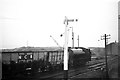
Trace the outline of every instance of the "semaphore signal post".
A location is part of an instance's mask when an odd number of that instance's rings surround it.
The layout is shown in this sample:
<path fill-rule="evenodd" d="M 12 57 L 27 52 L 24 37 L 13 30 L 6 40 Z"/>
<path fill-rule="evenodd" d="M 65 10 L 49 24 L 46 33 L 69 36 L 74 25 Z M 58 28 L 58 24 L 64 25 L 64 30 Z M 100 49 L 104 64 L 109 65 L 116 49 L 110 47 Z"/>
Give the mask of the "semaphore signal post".
<path fill-rule="evenodd" d="M 68 54 L 69 56 L 68 51 L 68 26 L 69 22 L 79 21 L 77 20 L 79 19 L 68 19 L 66 16 L 64 21 L 65 27 L 65 38 L 64 51 L 64 76 L 65 80 L 67 80 L 68 76 Z"/>

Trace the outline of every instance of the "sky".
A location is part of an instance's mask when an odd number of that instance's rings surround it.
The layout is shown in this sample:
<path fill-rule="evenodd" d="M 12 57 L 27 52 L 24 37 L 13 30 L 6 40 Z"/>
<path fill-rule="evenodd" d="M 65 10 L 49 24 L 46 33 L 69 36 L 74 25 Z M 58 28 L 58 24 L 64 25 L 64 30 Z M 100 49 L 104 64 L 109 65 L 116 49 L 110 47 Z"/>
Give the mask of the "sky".
<path fill-rule="evenodd" d="M 65 24 L 63 24 L 64 20 L 65 20 L 65 16 L 69 19 L 78 19 L 78 22 L 73 22 L 69 23 L 68 27 L 74 27 L 73 28 L 73 30 L 75 34 L 74 36 L 75 44 L 73 45 L 77 46 L 78 45 L 77 41 L 77 37 L 79 34 L 79 46 L 84 47 L 104 47 L 104 41 L 99 39 L 105 34 L 111 34 L 110 38 L 111 37 L 108 41 L 108 43 L 115 42 L 115 40 L 118 41 L 118 1 L 120 0 L 0 0 L 0 34 L 1 32 L 0 39 L 0 48 L 13 48 L 25 46 L 38 47 L 58 47 L 58 46 L 50 36 L 51 35 L 59 44 L 62 48 L 64 45 L 64 36 L 62 37 L 59 36 L 65 32 Z M 72 34 L 72 29 L 70 28 L 69 31 L 69 46 L 72 46 L 72 38 L 71 40 Z"/>

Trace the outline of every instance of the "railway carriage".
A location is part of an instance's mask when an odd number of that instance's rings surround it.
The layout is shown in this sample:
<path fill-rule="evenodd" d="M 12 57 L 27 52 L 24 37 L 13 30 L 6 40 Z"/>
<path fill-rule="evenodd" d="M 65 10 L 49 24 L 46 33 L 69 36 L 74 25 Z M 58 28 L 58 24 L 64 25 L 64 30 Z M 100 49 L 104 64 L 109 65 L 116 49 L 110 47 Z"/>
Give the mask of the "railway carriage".
<path fill-rule="evenodd" d="M 13 72 L 13 75 L 19 74 L 19 73 L 23 74 L 24 73 L 28 73 L 28 71 L 31 75 L 31 73 L 34 74 L 38 72 L 40 72 L 53 71 L 57 69 L 58 70 L 62 70 L 63 68 L 63 61 L 64 53 L 63 49 L 55 50 L 37 50 L 39 49 L 35 50 L 34 48 L 30 50 L 27 50 L 27 49 L 16 51 L 18 50 L 12 51 L 3 51 L 2 54 L 3 70 L 4 73 L 2 74 L 6 73 L 5 74 L 9 72 Z M 86 63 L 87 62 L 91 60 L 91 54 L 90 50 L 82 47 L 76 47 L 72 48 L 70 47 L 68 48 L 69 58 L 69 65 L 72 66 L 76 66 L 85 65 Z"/>

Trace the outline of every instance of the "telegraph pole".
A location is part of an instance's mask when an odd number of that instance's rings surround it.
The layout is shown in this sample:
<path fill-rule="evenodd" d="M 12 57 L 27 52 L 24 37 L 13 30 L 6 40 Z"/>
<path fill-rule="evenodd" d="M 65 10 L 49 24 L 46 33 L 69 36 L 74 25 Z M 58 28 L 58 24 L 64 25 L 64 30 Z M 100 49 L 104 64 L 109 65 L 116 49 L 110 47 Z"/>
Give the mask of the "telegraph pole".
<path fill-rule="evenodd" d="M 78 36 L 78 48 L 79 46 L 79 34 Z"/>
<path fill-rule="evenodd" d="M 64 21 L 65 27 L 65 38 L 64 51 L 64 79 L 67 80 L 68 78 L 68 55 L 69 57 L 68 50 L 68 23 L 70 22 L 79 21 L 77 19 L 73 20 L 75 19 L 67 19 L 67 18 L 66 16 Z"/>
<path fill-rule="evenodd" d="M 101 40 L 105 40 L 105 57 L 106 69 L 106 78 L 109 78 L 108 72 L 108 68 L 107 57 L 107 40 L 111 38 L 109 38 L 107 37 L 111 35 L 106 35 L 106 34 L 103 36 L 101 36 Z"/>
<path fill-rule="evenodd" d="M 73 26 L 72 29 L 72 47 L 74 47 L 74 37 Z"/>
<path fill-rule="evenodd" d="M 72 28 L 72 47 L 74 47 L 74 36 L 73 27 L 69 27 Z"/>

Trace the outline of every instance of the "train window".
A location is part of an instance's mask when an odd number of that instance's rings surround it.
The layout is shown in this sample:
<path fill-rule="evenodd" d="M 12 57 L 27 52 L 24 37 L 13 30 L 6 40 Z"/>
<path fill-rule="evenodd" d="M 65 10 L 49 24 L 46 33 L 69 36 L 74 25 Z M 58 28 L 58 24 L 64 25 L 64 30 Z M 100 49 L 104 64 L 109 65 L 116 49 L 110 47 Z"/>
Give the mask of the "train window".
<path fill-rule="evenodd" d="M 54 53 L 54 63 L 56 60 L 56 55 Z"/>
<path fill-rule="evenodd" d="M 52 60 L 51 56 L 52 56 L 51 52 L 50 51 L 49 59 L 50 63 Z"/>
<path fill-rule="evenodd" d="M 57 53 L 55 53 L 55 61 L 56 63 L 58 56 L 57 58 Z"/>
<path fill-rule="evenodd" d="M 54 56 L 52 52 L 52 63 L 54 60 Z"/>
<path fill-rule="evenodd" d="M 43 52 L 46 57 L 47 53 L 48 52 Z"/>
<path fill-rule="evenodd" d="M 60 57 L 60 52 L 58 52 L 58 62 Z"/>
<path fill-rule="evenodd" d="M 55 62 L 56 62 L 57 57 L 56 52 L 54 52 L 54 56 L 55 60 L 54 58 Z"/>
<path fill-rule="evenodd" d="M 40 52 L 38 53 L 39 55 L 39 59 L 43 59 L 44 57 L 44 53 Z"/>
<path fill-rule="evenodd" d="M 60 51 L 58 54 L 58 58 L 59 62 L 60 60 L 61 55 L 60 57 Z"/>
<path fill-rule="evenodd" d="M 59 52 L 59 59 L 61 62 L 62 58 L 62 54 L 63 53 Z"/>
<path fill-rule="evenodd" d="M 53 57 L 52 52 L 50 57 L 51 59 L 51 63 L 52 61 L 52 55 Z"/>
<path fill-rule="evenodd" d="M 59 52 L 57 52 L 57 61 L 59 61 Z"/>
<path fill-rule="evenodd" d="M 47 55 L 47 52 L 43 52 L 44 57 L 43 57 L 46 62 Z"/>
<path fill-rule="evenodd" d="M 51 56 L 50 58 L 51 54 L 50 52 L 49 55 L 49 61 L 48 59 L 49 63 L 51 60 Z"/>
<path fill-rule="evenodd" d="M 52 52 L 50 52 L 51 56 L 50 54 L 50 60 L 52 63 L 53 59 L 53 55 Z"/>
<path fill-rule="evenodd" d="M 61 55 L 59 55 L 59 62 L 61 59 Z"/>
<path fill-rule="evenodd" d="M 55 63 L 56 59 L 56 55 L 53 51 L 53 60 Z"/>
<path fill-rule="evenodd" d="M 58 52 L 56 52 L 56 61 L 58 61 Z"/>
<path fill-rule="evenodd" d="M 54 60 L 56 63 L 56 56 L 54 56 Z"/>
<path fill-rule="evenodd" d="M 54 60 L 54 53 L 52 56 L 53 62 Z"/>

